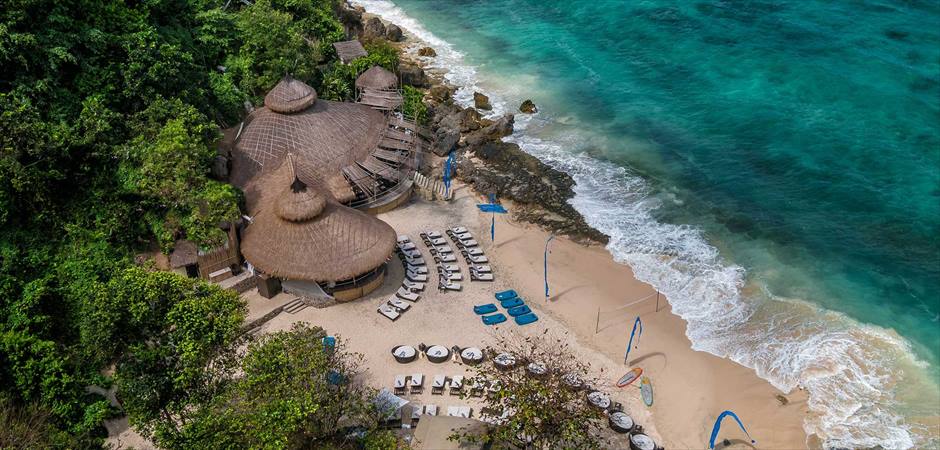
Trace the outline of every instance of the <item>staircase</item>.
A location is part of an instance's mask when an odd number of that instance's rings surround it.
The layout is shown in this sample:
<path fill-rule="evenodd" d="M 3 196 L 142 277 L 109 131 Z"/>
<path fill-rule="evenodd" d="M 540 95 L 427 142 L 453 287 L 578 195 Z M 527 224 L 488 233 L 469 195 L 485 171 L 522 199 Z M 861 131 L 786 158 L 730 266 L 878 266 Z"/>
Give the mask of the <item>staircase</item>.
<path fill-rule="evenodd" d="M 297 298 L 287 303 L 282 307 L 282 311 L 291 314 L 295 314 L 300 311 L 304 309 L 308 306 L 301 298 Z"/>
<path fill-rule="evenodd" d="M 442 200 L 449 201 L 453 199 L 454 195 L 453 189 L 447 190 L 441 180 L 433 180 L 426 176 L 418 172 L 414 172 L 414 183 L 419 188 L 419 192 L 423 194 L 428 200 Z"/>

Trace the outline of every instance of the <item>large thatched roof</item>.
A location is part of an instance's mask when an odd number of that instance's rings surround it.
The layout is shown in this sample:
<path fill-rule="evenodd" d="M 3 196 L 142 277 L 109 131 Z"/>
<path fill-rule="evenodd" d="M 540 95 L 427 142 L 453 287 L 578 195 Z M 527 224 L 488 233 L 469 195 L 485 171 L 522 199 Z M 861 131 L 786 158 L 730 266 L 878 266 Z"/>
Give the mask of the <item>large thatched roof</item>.
<path fill-rule="evenodd" d="M 386 118 L 382 113 L 364 105 L 329 101 L 316 98 L 316 90 L 299 81 L 286 76 L 265 98 L 265 107 L 257 109 L 249 116 L 235 145 L 231 181 L 243 189 L 255 175 L 266 173 L 279 166 L 287 153 L 294 153 L 299 178 L 309 185 L 315 185 L 339 201 L 350 201 L 355 195 L 342 175 L 342 168 L 364 161 L 378 145 L 387 126 Z"/>
<path fill-rule="evenodd" d="M 394 230 L 383 222 L 362 212 L 341 205 L 313 185 L 309 186 L 297 177 L 289 157 L 275 170 L 251 180 L 249 190 L 256 193 L 249 198 L 249 209 L 254 218 L 245 231 L 241 248 L 246 259 L 261 271 L 280 278 L 326 282 L 347 280 L 375 269 L 386 261 L 394 249 L 396 238 Z"/>
<path fill-rule="evenodd" d="M 380 90 L 393 89 L 398 86 L 398 79 L 396 75 L 380 66 L 374 66 L 361 74 L 356 80 L 355 84 L 358 89 L 376 89 Z"/>
<path fill-rule="evenodd" d="M 347 64 L 359 57 L 367 56 L 367 52 L 358 40 L 352 40 L 350 41 L 345 41 L 333 43 L 333 46 L 340 60 L 343 64 Z"/>

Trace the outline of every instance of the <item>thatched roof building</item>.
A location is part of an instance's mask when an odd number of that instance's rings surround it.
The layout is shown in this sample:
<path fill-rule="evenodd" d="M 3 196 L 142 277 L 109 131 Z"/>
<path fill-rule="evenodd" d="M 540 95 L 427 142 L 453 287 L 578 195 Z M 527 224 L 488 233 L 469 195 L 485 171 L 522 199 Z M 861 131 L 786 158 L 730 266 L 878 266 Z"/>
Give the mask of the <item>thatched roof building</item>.
<path fill-rule="evenodd" d="M 332 43 L 338 57 L 343 64 L 347 64 L 360 57 L 367 56 L 367 52 L 358 40 L 351 40 Z"/>
<path fill-rule="evenodd" d="M 356 279 L 382 269 L 393 251 L 396 239 L 394 230 L 388 225 L 372 216 L 339 204 L 316 186 L 304 183 L 295 171 L 289 156 L 277 169 L 253 180 L 246 192 L 252 222 L 245 230 L 241 247 L 243 255 L 255 268 L 278 278 L 311 281 L 329 286 Z"/>
<path fill-rule="evenodd" d="M 361 74 L 356 80 L 355 84 L 358 89 L 370 89 L 385 90 L 396 89 L 398 85 L 398 77 L 393 73 L 380 66 L 373 66 Z"/>

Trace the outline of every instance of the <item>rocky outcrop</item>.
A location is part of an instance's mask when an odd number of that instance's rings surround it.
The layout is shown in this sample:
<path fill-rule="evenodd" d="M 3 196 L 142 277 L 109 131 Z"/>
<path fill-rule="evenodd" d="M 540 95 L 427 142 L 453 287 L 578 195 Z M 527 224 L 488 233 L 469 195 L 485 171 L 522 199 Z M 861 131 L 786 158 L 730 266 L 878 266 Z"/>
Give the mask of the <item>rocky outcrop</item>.
<path fill-rule="evenodd" d="M 457 162 L 457 177 L 470 185 L 478 192 L 486 194 L 493 193 L 500 198 L 512 200 L 515 204 L 513 211 L 515 217 L 541 226 L 559 234 L 567 235 L 577 240 L 607 243 L 608 237 L 588 225 L 580 214 L 568 202 L 574 195 L 573 188 L 575 184 L 569 175 L 551 168 L 519 148 L 517 144 L 498 141 L 487 141 L 475 146 L 466 146 L 467 152 L 459 152 Z"/>
<path fill-rule="evenodd" d="M 403 40 L 404 36 L 403 32 L 401 28 L 394 24 L 389 24 L 386 28 L 386 38 L 390 41 L 395 42 L 399 42 Z"/>
<path fill-rule="evenodd" d="M 434 131 L 434 138 L 432 148 L 432 152 L 439 156 L 445 156 L 455 149 L 456 145 L 460 139 L 461 135 L 459 131 L 453 128 L 439 127 Z"/>
<path fill-rule="evenodd" d="M 371 17 L 364 23 L 362 35 L 367 38 L 384 38 L 386 34 L 386 27 L 378 17 Z"/>
<path fill-rule="evenodd" d="M 477 109 L 486 110 L 492 110 L 492 105 L 490 104 L 489 97 L 479 92 L 474 92 L 473 96 L 474 104 Z"/>
<path fill-rule="evenodd" d="M 399 72 L 403 83 L 414 87 L 425 88 L 429 86 L 430 84 L 427 76 L 422 68 L 413 64 L 403 62 L 399 66 Z"/>
<path fill-rule="evenodd" d="M 363 33 L 362 12 L 359 10 L 344 5 L 337 8 L 337 17 L 344 26 L 345 28 L 347 37 L 359 36 Z"/>
<path fill-rule="evenodd" d="M 441 84 L 436 84 L 431 87 L 429 91 L 429 96 L 432 102 L 439 103 L 449 102 L 452 98 L 454 91 L 453 89 Z"/>
<path fill-rule="evenodd" d="M 424 47 L 418 50 L 418 55 L 424 57 L 435 57 L 437 56 L 436 52 L 433 48 L 429 47 Z"/>
<path fill-rule="evenodd" d="M 536 113 L 538 109 L 532 100 L 528 99 L 523 101 L 519 108 L 520 112 L 529 114 Z"/>
<path fill-rule="evenodd" d="M 479 146 L 486 142 L 498 142 L 502 138 L 511 135 L 513 131 L 514 117 L 512 114 L 506 114 L 494 122 L 478 130 L 467 134 L 463 140 L 464 144 L 468 146 Z"/>

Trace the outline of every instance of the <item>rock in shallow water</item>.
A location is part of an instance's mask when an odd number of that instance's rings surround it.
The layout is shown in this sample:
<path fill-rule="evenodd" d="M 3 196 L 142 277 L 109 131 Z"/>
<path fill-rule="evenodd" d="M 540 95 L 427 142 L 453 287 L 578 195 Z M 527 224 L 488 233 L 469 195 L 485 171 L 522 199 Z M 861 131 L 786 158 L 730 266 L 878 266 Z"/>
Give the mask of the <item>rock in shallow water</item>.
<path fill-rule="evenodd" d="M 424 47 L 418 50 L 418 55 L 424 57 L 435 57 L 437 56 L 436 52 L 433 48 L 429 47 Z"/>
<path fill-rule="evenodd" d="M 534 103 L 531 99 L 526 99 L 528 100 L 523 101 L 519 108 L 521 112 L 530 114 L 538 112 L 538 109 Z"/>
<path fill-rule="evenodd" d="M 401 42 L 404 38 L 403 32 L 400 27 L 394 24 L 390 24 L 386 29 L 386 38 L 393 42 Z"/>
<path fill-rule="evenodd" d="M 486 110 L 492 110 L 492 106 L 490 103 L 488 96 L 478 92 L 474 92 L 473 96 L 474 100 L 474 104 L 477 109 Z"/>

